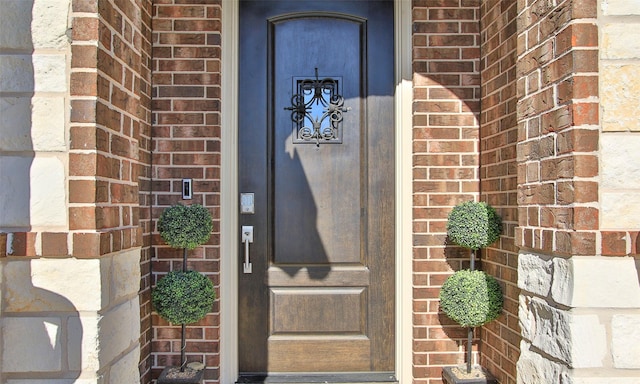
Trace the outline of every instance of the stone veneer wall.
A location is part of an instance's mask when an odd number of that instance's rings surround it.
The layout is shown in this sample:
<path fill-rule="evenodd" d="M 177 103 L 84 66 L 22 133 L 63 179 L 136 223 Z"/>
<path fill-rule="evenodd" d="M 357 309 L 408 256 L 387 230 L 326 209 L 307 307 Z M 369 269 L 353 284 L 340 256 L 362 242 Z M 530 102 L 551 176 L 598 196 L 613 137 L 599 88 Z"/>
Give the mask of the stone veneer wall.
<path fill-rule="evenodd" d="M 139 381 L 140 308 L 138 294 L 140 283 L 140 244 L 138 190 L 139 170 L 145 166 L 138 153 L 138 145 L 150 121 L 149 109 L 148 64 L 143 59 L 151 50 L 144 45 L 150 20 L 134 1 L 2 0 L 0 4 L 0 103 L 2 114 L 0 121 L 0 173 L 2 188 L 0 192 L 1 346 L 1 382 L 20 383 L 46 380 L 61 383 L 134 383 Z"/>
<path fill-rule="evenodd" d="M 612 231 L 608 252 L 615 255 L 636 254 L 640 253 L 640 242 L 632 242 L 631 237 L 637 238 L 637 232 L 640 228 L 640 167 L 628 166 L 640 164 L 640 54 L 640 3 L 631 1 L 617 0 L 600 0 L 598 23 L 601 41 L 600 62 L 600 97 L 602 134 L 601 139 L 602 180 L 601 185 L 601 225 L 603 230 Z"/>
<path fill-rule="evenodd" d="M 517 173 L 516 150 L 518 131 L 516 111 L 517 99 L 516 85 L 517 37 L 516 21 L 517 1 L 486 0 L 481 2 L 481 74 L 482 110 L 480 116 L 480 183 L 481 199 L 494 206 L 503 220 L 503 231 L 499 241 L 483 251 L 482 269 L 496 277 L 501 283 L 504 295 L 504 312 L 498 319 L 484 326 L 481 332 L 481 364 L 492 372 L 502 384 L 514 383 L 516 379 L 516 364 L 519 355 L 520 341 L 520 329 L 518 323 L 518 299 L 520 291 L 517 285 L 518 250 L 515 245 L 515 229 L 518 224 L 517 195 Z"/>
<path fill-rule="evenodd" d="M 157 219 L 164 209 L 177 203 L 203 205 L 211 211 L 214 221 L 213 234 L 209 243 L 189 252 L 188 267 L 208 275 L 218 288 L 220 264 L 219 246 L 220 228 L 220 145 L 221 129 L 220 122 L 221 18 L 222 2 L 218 0 L 204 2 L 200 0 L 169 1 L 156 2 L 153 6 L 153 139 L 152 226 L 154 242 L 151 280 L 153 284 L 170 270 L 182 269 L 182 251 L 165 247 L 156 230 Z M 219 322 L 219 301 L 215 302 L 213 312 L 197 323 L 189 325 L 187 329 L 187 361 L 198 361 L 206 364 L 205 383 L 218 382 L 220 361 L 219 348 L 220 331 Z M 153 324 L 151 365 L 151 378 L 155 379 L 166 365 L 180 365 L 180 326 L 172 326 L 154 313 L 152 317 Z M 182 178 L 193 179 L 193 200 L 182 200 Z"/>
<path fill-rule="evenodd" d="M 517 233 L 517 244 L 521 247 L 518 270 L 518 284 L 521 289 L 519 316 L 522 330 L 521 355 L 517 365 L 518 383 L 548 382 L 579 383 L 636 383 L 640 377 L 640 288 L 638 280 L 638 217 L 632 194 L 637 192 L 637 150 L 632 150 L 638 129 L 637 99 L 640 88 L 634 76 L 628 74 L 638 72 L 638 34 L 632 26 L 637 23 L 640 5 L 624 0 L 536 1 L 520 5 L 518 19 L 518 116 L 519 122 L 518 171 L 520 223 Z"/>
<path fill-rule="evenodd" d="M 480 36 L 479 31 L 480 1 L 449 1 L 413 0 L 413 7 L 413 135 L 413 383 L 441 383 L 442 366 L 458 364 L 464 360 L 466 330 L 454 323 L 439 311 L 439 291 L 442 284 L 452 272 L 469 266 L 470 253 L 446 243 L 446 224 L 448 213 L 458 202 L 479 199 L 479 157 L 478 150 L 480 102 Z M 477 351 L 477 339 L 473 351 Z M 477 352 L 473 357 L 477 362 Z"/>

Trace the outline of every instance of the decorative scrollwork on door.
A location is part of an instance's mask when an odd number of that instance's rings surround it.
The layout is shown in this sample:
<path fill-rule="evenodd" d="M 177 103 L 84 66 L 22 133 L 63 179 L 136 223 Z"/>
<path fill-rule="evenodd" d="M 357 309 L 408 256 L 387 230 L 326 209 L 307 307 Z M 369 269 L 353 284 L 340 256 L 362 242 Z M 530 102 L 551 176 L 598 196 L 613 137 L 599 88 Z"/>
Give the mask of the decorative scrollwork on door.
<path fill-rule="evenodd" d="M 291 111 L 291 118 L 294 124 L 293 142 L 299 144 L 315 143 L 319 147 L 321 143 L 342 143 L 342 127 L 343 113 L 351 109 L 344 106 L 344 99 L 340 91 L 340 78 L 318 78 L 318 68 L 315 68 L 315 79 L 303 78 L 294 78 L 294 94 L 291 99 L 291 106 L 284 108 Z"/>

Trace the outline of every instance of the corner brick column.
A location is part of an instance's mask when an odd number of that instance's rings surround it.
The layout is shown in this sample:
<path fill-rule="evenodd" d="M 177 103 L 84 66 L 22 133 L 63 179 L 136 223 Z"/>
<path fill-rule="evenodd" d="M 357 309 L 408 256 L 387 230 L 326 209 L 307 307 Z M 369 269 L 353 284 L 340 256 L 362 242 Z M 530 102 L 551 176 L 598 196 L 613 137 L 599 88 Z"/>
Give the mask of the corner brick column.
<path fill-rule="evenodd" d="M 613 153 L 630 147 L 621 140 L 614 150 L 603 132 L 612 129 L 613 123 L 602 119 L 601 111 L 635 104 L 621 97 L 628 84 L 601 81 L 621 67 L 608 66 L 605 59 L 613 57 L 607 39 L 618 39 L 634 29 L 620 23 L 620 33 L 613 37 L 611 23 L 617 21 L 607 15 L 611 11 L 637 15 L 640 8 L 622 0 L 602 2 L 597 0 L 518 2 L 518 62 L 517 66 L 518 118 L 518 209 L 519 225 L 516 229 L 516 243 L 520 248 L 518 263 L 518 285 L 521 289 L 519 315 L 522 339 L 517 371 L 517 383 L 549 382 L 586 383 L 614 382 L 624 384 L 637 382 L 640 377 L 640 357 L 637 346 L 640 341 L 640 286 L 638 280 L 637 218 L 625 211 L 637 209 L 631 205 L 627 209 L 608 200 L 607 190 L 613 195 L 626 186 L 617 184 L 608 176 L 618 167 L 610 158 L 621 158 Z M 610 230 L 612 216 L 625 222 L 615 231 Z M 638 117 L 624 128 L 638 131 Z M 640 35 L 636 33 L 628 38 L 629 47 Z M 638 141 L 636 134 L 628 136 L 629 142 Z"/>
<path fill-rule="evenodd" d="M 71 255 L 79 260 L 94 263 L 102 282 L 101 300 L 95 302 L 98 323 L 88 327 L 95 330 L 98 345 L 96 370 L 100 371 L 102 383 L 137 383 L 149 373 L 150 319 L 150 203 L 151 98 L 151 0 L 100 0 L 96 2 L 73 1 L 73 22 L 70 91 L 69 218 Z"/>

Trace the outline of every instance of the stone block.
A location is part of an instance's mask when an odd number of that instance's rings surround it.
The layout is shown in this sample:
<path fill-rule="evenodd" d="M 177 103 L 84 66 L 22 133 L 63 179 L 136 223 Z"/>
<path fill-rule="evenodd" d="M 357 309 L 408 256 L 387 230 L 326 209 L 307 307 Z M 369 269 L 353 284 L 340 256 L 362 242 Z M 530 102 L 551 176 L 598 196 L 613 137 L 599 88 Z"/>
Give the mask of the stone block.
<path fill-rule="evenodd" d="M 90 372 L 96 374 L 101 369 L 100 360 L 100 349 L 99 324 L 101 317 L 98 313 L 92 312 L 82 314 L 82 316 L 70 320 L 68 324 L 70 334 L 69 339 L 69 343 L 76 345 L 80 344 L 81 348 L 81 359 L 79 362 L 76 356 L 70 353 L 69 358 L 70 369 L 77 370 L 80 363 L 80 369 L 85 376 Z"/>
<path fill-rule="evenodd" d="M 11 151 L 66 151 L 65 130 L 65 101 L 63 97 L 2 97 L 0 101 L 0 150 Z"/>
<path fill-rule="evenodd" d="M 603 15 L 610 16 L 635 15 L 640 15 L 640 5 L 637 1 L 623 0 L 601 0 L 600 3 Z"/>
<path fill-rule="evenodd" d="M 106 296 L 101 278 L 100 260 L 67 258 L 63 259 L 46 259 L 42 258 L 31 260 L 33 285 L 56 293 L 68 299 L 75 307 L 77 311 L 99 311 L 105 306 Z M 65 281 L 65 284 L 60 284 L 60 281 Z"/>
<path fill-rule="evenodd" d="M 535 347 L 569 365 L 572 359 L 572 342 L 571 317 L 570 313 L 553 307 L 539 298 L 534 298 L 530 304 L 530 309 L 534 320 L 533 327 L 531 331 L 531 344 Z"/>
<path fill-rule="evenodd" d="M 518 287 L 524 290 L 540 296 L 547 296 L 551 287 L 553 265 L 551 260 L 547 260 L 538 255 L 522 253 L 518 257 Z"/>
<path fill-rule="evenodd" d="M 140 310 L 138 296 L 115 307 L 103 314 L 99 321 L 98 325 L 99 347 L 100 345 L 99 357 L 100 365 L 105 366 L 111 364 L 119 356 L 124 352 L 128 350 L 138 343 L 140 335 Z"/>
<path fill-rule="evenodd" d="M 16 0 L 0 0 L 0 39 L 0 48 L 30 50 L 36 48 L 62 48 L 69 42 L 66 34 L 69 15 L 70 0 L 36 0 L 32 1 Z"/>
<path fill-rule="evenodd" d="M 30 170 L 30 186 L 29 191 L 24 191 L 30 193 L 30 223 L 32 227 L 48 227 L 58 230 L 67 228 L 67 217 L 68 211 L 66 203 L 66 188 L 67 174 L 63 158 L 53 157 L 36 156 L 33 160 Z"/>
<path fill-rule="evenodd" d="M 31 133 L 33 149 L 36 151 L 67 151 L 67 145 L 65 121 L 65 111 L 68 110 L 64 97 L 33 97 L 31 102 L 32 106 L 30 119 L 31 123 Z"/>
<path fill-rule="evenodd" d="M 66 58 L 65 54 L 35 54 L 33 55 L 0 55 L 0 89 L 6 92 L 26 93 L 37 92 L 65 92 L 68 88 L 67 83 Z"/>
<path fill-rule="evenodd" d="M 68 88 L 68 84 L 67 65 L 66 60 L 67 58 L 65 54 L 32 54 L 34 85 L 34 92 L 67 92 Z"/>
<path fill-rule="evenodd" d="M 48 227 L 52 230 L 65 229 L 67 224 L 66 191 L 66 168 L 63 160 L 56 157 L 2 156 L 0 160 L 0 205 L 0 226 L 9 227 Z"/>
<path fill-rule="evenodd" d="M 614 367 L 620 369 L 640 369 L 640 314 L 620 314 L 618 315 L 613 315 L 611 322 L 612 338 L 611 342 Z"/>
<path fill-rule="evenodd" d="M 33 49 L 33 45 L 31 33 L 32 11 L 32 1 L 10 0 L 0 0 L 0 9 L 3 9 L 0 13 L 0 48 L 29 50 Z"/>
<path fill-rule="evenodd" d="M 640 77 L 636 74 L 640 73 L 640 63 L 618 63 L 605 61 L 601 63 L 600 80 L 600 99 L 602 115 L 601 118 L 603 132 L 627 131 L 636 132 L 640 131 L 640 95 L 637 91 L 640 87 Z"/>
<path fill-rule="evenodd" d="M 520 293 L 519 298 L 518 319 L 521 332 L 521 336 L 525 339 L 531 341 L 533 337 L 533 333 L 535 329 L 535 318 L 531 310 L 531 302 L 533 298 Z"/>
<path fill-rule="evenodd" d="M 70 20 L 69 16 L 72 0 L 34 0 L 33 5 L 31 29 L 32 39 L 34 48 L 55 48 L 62 49 L 69 45 L 70 41 L 68 34 Z"/>
<path fill-rule="evenodd" d="M 630 257 L 604 257 L 590 256 L 584 257 L 577 256 L 565 261 L 555 261 L 554 278 L 552 289 L 553 298 L 558 302 L 573 308 L 589 307 L 594 308 L 640 308 L 640 285 L 634 259 Z M 557 267 L 561 264 L 565 264 L 565 267 Z"/>
<path fill-rule="evenodd" d="M 69 370 L 74 371 L 81 371 L 83 363 L 83 352 L 84 348 L 83 343 L 84 328 L 79 315 L 70 317 L 67 320 L 67 357 Z"/>
<path fill-rule="evenodd" d="M 545 355 L 552 356 L 567 365 L 574 368 L 589 368 L 602 367 L 604 359 L 607 353 L 607 340 L 606 329 L 597 315 L 581 314 L 576 314 L 553 307 L 539 298 L 520 295 L 519 318 L 523 339 L 530 342 L 536 349 L 543 351 Z"/>
<path fill-rule="evenodd" d="M 570 342 L 571 346 L 571 359 L 570 364 L 572 368 L 598 368 L 603 367 L 608 345 L 607 338 L 606 329 L 597 315 L 579 314 L 572 314 L 570 317 L 570 322 L 571 338 Z"/>
<path fill-rule="evenodd" d="M 113 365 L 109 371 L 109 384 L 116 384 L 127 383 L 136 384 L 140 382 L 140 374 L 138 366 L 140 358 L 139 348 L 136 348 L 122 357 Z"/>
<path fill-rule="evenodd" d="M 640 58 L 640 23 L 606 23 L 600 27 L 601 31 L 601 46 L 600 55 L 601 59 L 631 59 Z"/>
<path fill-rule="evenodd" d="M 53 372 L 62 370 L 62 353 L 64 340 L 62 338 L 62 322 L 60 318 L 54 317 L 5 317 L 2 323 L 3 335 L 2 346 L 3 350 L 2 357 L 3 373 L 36 372 Z"/>
<path fill-rule="evenodd" d="M 140 285 L 140 248 L 130 249 L 113 256 L 112 261 L 110 279 L 111 288 L 110 291 L 111 297 L 110 299 L 112 303 L 116 303 L 126 298 L 130 298 L 137 295 Z"/>
<path fill-rule="evenodd" d="M 571 302 L 573 294 L 573 279 L 571 267 L 571 262 L 569 259 L 555 258 L 553 260 L 554 269 L 553 267 L 553 279 L 551 291 L 551 296 L 555 302 L 567 305 Z"/>
<path fill-rule="evenodd" d="M 31 164 L 33 160 L 31 156 L 0 156 L 0 198 L 0 227 L 26 228 L 30 227 L 30 179 L 29 177 Z"/>
<path fill-rule="evenodd" d="M 517 384 L 547 383 L 570 383 L 569 378 L 569 371 L 567 367 L 563 365 L 545 358 L 531 350 L 531 345 L 522 340 L 520 346 L 521 352 L 516 366 L 517 378 Z"/>
<path fill-rule="evenodd" d="M 601 187 L 603 191 L 608 191 L 636 189 L 640 192 L 640 167 L 628 166 L 631 164 L 640 164 L 640 137 L 640 133 L 605 133 L 601 135 L 601 150 L 602 176 Z M 624 214 L 624 212 L 619 212 L 619 214 Z"/>
<path fill-rule="evenodd" d="M 611 192 L 605 190 L 601 192 L 601 208 L 600 212 L 601 220 L 601 229 L 606 230 L 632 230 L 640 228 L 640 190 L 636 191 L 631 191 Z"/>
<path fill-rule="evenodd" d="M 11 260 L 6 262 L 3 269 L 5 284 L 5 312 L 24 312 L 45 311 L 68 312 L 74 313 L 80 311 L 98 311 L 102 309 L 103 297 L 100 270 L 100 261 L 93 259 L 52 259 L 41 258 L 28 260 Z M 60 284 L 61 280 L 65 284 Z"/>

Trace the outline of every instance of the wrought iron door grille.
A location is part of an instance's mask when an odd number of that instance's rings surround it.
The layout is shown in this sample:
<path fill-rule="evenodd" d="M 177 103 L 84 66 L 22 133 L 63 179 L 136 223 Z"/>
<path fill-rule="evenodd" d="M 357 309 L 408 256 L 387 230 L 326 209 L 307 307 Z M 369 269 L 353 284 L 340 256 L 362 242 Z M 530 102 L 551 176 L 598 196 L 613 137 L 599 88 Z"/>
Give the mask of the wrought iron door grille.
<path fill-rule="evenodd" d="M 291 118 L 293 125 L 292 139 L 294 144 L 315 144 L 319 147 L 320 143 L 337 144 L 342 143 L 342 128 L 343 112 L 350 110 L 344 106 L 344 99 L 340 91 L 341 77 L 330 77 L 319 79 L 317 68 L 315 79 L 297 77 L 293 78 L 293 95 L 291 99 L 291 106 L 284 108 L 291 111 Z"/>

